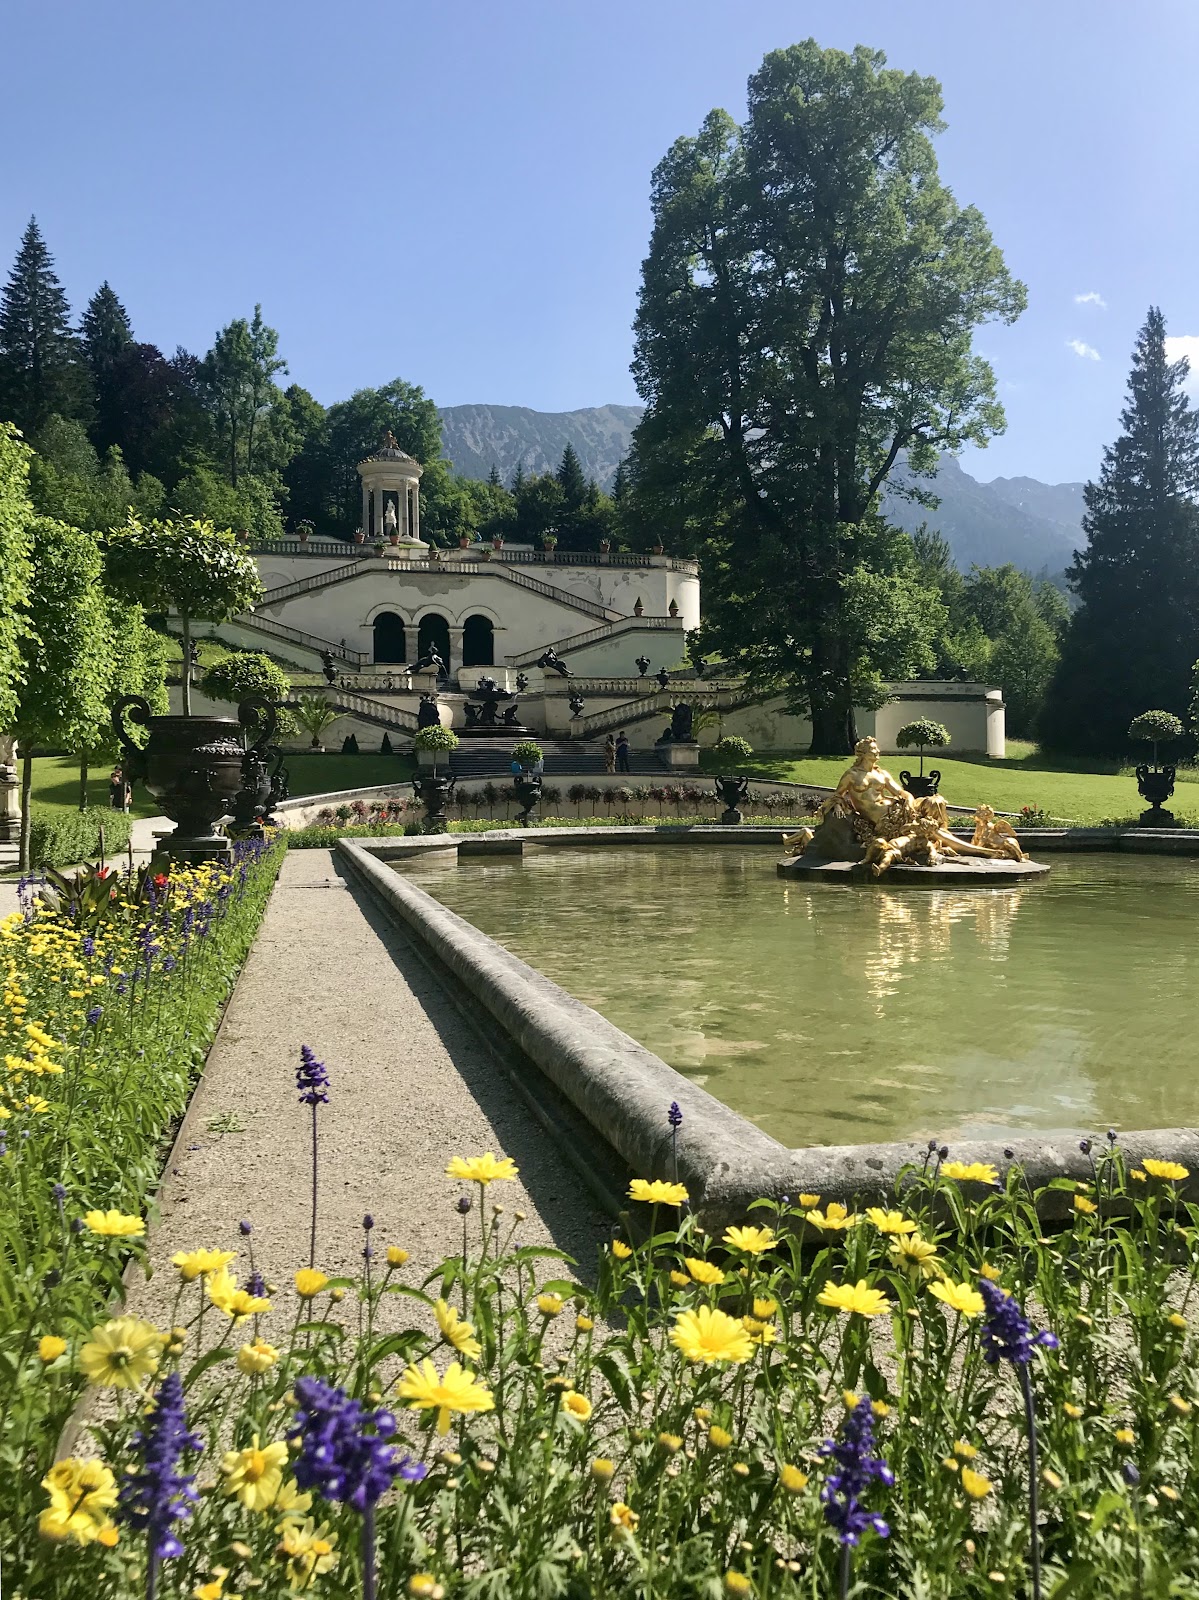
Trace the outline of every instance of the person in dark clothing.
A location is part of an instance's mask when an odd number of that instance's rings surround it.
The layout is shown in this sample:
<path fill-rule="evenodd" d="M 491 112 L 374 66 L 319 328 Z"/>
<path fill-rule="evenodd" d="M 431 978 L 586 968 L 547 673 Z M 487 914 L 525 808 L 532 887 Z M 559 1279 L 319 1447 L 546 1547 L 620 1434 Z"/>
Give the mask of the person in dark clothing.
<path fill-rule="evenodd" d="M 109 784 L 110 796 L 109 803 L 111 808 L 123 811 L 125 807 L 125 796 L 126 784 L 122 770 L 118 768 L 113 770 Z"/>
<path fill-rule="evenodd" d="M 616 749 L 616 767 L 618 772 L 627 773 L 631 772 L 630 763 L 630 745 L 626 732 L 622 730 L 617 734 Z"/>

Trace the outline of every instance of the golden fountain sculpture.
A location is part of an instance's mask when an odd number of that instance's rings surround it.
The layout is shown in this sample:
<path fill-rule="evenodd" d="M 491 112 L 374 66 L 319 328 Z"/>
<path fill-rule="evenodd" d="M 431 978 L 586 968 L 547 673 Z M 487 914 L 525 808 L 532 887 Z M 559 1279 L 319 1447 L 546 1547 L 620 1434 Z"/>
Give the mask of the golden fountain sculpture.
<path fill-rule="evenodd" d="M 879 748 L 873 737 L 865 737 L 855 745 L 853 764 L 842 776 L 833 795 L 821 806 L 819 828 L 803 828 L 784 838 L 784 854 L 799 857 L 809 852 L 824 859 L 862 861 L 875 879 L 899 862 L 935 868 L 945 856 L 1028 861 L 1013 829 L 986 804 L 976 807 L 973 838 L 968 844 L 949 831 L 947 806 L 939 795 L 915 798 L 879 764 Z"/>

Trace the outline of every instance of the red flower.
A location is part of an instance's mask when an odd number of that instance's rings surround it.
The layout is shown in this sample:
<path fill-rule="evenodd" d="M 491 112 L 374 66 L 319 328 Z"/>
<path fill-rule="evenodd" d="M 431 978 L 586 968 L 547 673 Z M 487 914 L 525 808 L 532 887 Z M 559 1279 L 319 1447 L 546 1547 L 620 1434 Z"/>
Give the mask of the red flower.
<path fill-rule="evenodd" d="M 168 876 L 164 873 L 159 873 L 154 876 L 153 881 L 155 887 L 160 889 L 166 885 L 168 881 Z"/>

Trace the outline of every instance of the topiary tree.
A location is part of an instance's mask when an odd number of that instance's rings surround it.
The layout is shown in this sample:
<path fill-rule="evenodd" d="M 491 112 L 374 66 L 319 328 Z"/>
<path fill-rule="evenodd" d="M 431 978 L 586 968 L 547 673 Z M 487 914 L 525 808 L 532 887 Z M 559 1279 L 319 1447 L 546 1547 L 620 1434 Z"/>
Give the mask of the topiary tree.
<path fill-rule="evenodd" d="M 415 737 L 414 744 L 417 751 L 429 751 L 434 755 L 433 776 L 437 776 L 437 763 L 436 758 L 439 753 L 450 753 L 459 746 L 459 737 L 453 730 L 439 725 L 431 725 L 419 730 Z"/>
<path fill-rule="evenodd" d="M 112 591 L 142 604 L 148 611 L 174 611 L 180 616 L 183 638 L 182 706 L 185 717 L 191 714 L 190 678 L 191 624 L 197 617 L 219 622 L 252 607 L 263 591 L 256 563 L 229 530 L 220 530 L 201 518 L 142 521 L 131 513 L 126 523 L 109 534 L 104 562 Z"/>
<path fill-rule="evenodd" d="M 299 726 L 289 710 L 281 704 L 291 691 L 290 679 L 280 666 L 263 652 L 239 651 L 230 654 L 207 669 L 201 681 L 201 689 L 209 698 L 236 704 L 248 695 L 260 695 L 276 705 L 276 736 L 293 738 Z"/>
<path fill-rule="evenodd" d="M 321 736 L 331 723 L 337 720 L 339 711 L 320 695 L 301 695 L 292 706 L 293 715 L 301 728 L 311 736 L 311 748 L 319 751 L 322 747 Z"/>
<path fill-rule="evenodd" d="M 721 737 L 713 747 L 714 754 L 722 766 L 736 765 L 745 761 L 752 755 L 752 746 L 745 738 L 735 735 Z"/>
<path fill-rule="evenodd" d="M 0 421 L 0 731 L 12 728 L 23 667 L 22 647 L 31 576 L 31 538 L 32 508 L 28 494 L 29 465 L 33 454 L 12 424 Z"/>
<path fill-rule="evenodd" d="M 923 776 L 923 755 L 925 747 L 941 748 L 950 744 L 951 738 L 949 730 L 943 725 L 929 718 L 921 718 L 904 725 L 898 732 L 896 739 L 897 746 L 902 749 L 918 746 L 920 759 L 920 776 Z"/>
<path fill-rule="evenodd" d="M 106 719 L 110 669 L 108 629 L 100 552 L 94 536 L 47 518 L 33 520 L 33 566 L 28 595 L 27 628 L 22 638 L 21 687 L 11 726 L 22 747 L 22 810 L 20 866 L 29 869 L 32 757 L 38 744 L 79 752 L 96 744 Z"/>
<path fill-rule="evenodd" d="M 1162 710 L 1148 710 L 1134 718 L 1129 727 L 1129 739 L 1139 742 L 1148 742 L 1152 744 L 1154 769 L 1158 769 L 1158 744 L 1180 738 L 1185 730 L 1181 720 L 1173 714 Z"/>
<path fill-rule="evenodd" d="M 512 756 L 524 768 L 534 767 L 544 759 L 543 748 L 534 740 L 522 740 L 513 745 Z"/>

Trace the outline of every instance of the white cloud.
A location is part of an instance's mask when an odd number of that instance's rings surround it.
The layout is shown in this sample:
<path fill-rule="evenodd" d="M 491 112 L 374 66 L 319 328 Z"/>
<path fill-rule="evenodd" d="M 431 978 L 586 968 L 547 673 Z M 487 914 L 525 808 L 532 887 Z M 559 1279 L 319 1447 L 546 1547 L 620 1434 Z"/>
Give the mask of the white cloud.
<path fill-rule="evenodd" d="M 1101 295 L 1095 291 L 1074 294 L 1074 302 L 1078 305 L 1092 305 L 1099 309 L 1107 309 L 1107 303 Z"/>
<path fill-rule="evenodd" d="M 1190 370 L 1185 386 L 1187 392 L 1192 395 L 1199 395 L 1199 335 L 1184 335 L 1180 336 L 1167 336 L 1165 340 L 1166 359 L 1173 363 L 1185 357 L 1190 362 Z"/>
<path fill-rule="evenodd" d="M 1066 342 L 1071 351 L 1081 358 L 1097 361 L 1101 359 L 1099 352 L 1092 346 L 1078 339 L 1071 339 Z"/>

